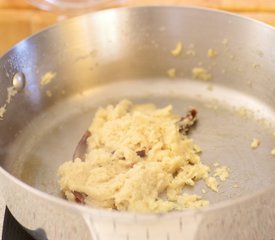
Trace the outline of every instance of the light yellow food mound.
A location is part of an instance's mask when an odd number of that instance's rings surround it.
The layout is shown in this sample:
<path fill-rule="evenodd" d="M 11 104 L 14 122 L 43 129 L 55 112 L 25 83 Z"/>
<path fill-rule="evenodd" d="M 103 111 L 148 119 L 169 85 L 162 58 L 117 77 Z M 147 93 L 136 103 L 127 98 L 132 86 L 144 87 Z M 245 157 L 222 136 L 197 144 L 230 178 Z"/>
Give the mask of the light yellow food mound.
<path fill-rule="evenodd" d="M 60 178 L 61 189 L 69 200 L 80 202 L 91 206 L 130 211 L 149 212 L 163 212 L 188 208 L 206 206 L 208 201 L 197 195 L 184 194 L 185 186 L 194 186 L 198 180 L 203 179 L 211 189 L 211 182 L 216 191 L 217 183 L 208 174 L 210 170 L 208 166 L 201 163 L 199 155 L 199 147 L 190 139 L 179 131 L 179 125 L 180 117 L 173 113 L 172 105 L 158 109 L 153 104 L 135 105 L 127 100 L 123 100 L 115 106 L 111 105 L 98 110 L 89 129 L 91 135 L 88 139 L 88 147 L 85 161 L 78 159 L 67 162 L 60 166 L 58 173 Z"/>

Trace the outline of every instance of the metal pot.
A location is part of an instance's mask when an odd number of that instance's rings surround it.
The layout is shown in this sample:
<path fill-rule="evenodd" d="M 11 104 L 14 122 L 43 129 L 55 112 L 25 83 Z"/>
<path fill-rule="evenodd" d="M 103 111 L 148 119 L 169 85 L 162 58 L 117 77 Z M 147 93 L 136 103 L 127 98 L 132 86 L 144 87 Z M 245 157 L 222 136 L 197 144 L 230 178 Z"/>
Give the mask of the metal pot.
<path fill-rule="evenodd" d="M 274 105 L 275 87 L 275 32 L 273 28 L 253 20 L 222 12 L 204 9 L 175 7 L 143 7 L 102 11 L 66 21 L 39 33 L 18 44 L 0 59 L 0 103 L 6 110 L 0 123 L 0 188 L 9 209 L 19 222 L 37 239 L 129 240 L 224 239 L 272 239 L 275 235 L 275 173 L 275 159 L 269 152 L 275 147 L 274 138 L 275 109 Z M 76 144 L 88 127 L 97 107 L 116 102 L 122 98 L 130 98 L 136 102 L 152 102 L 160 106 L 171 103 L 178 113 L 182 113 L 191 105 L 197 107 L 199 114 L 199 124 L 191 137 L 203 148 L 202 161 L 210 165 L 216 160 L 232 168 L 229 180 L 221 184 L 219 193 L 208 192 L 205 196 L 211 203 L 210 207 L 162 214 L 146 214 L 90 208 L 63 200 L 58 185 L 57 168 L 63 162 L 71 159 Z M 191 70 L 203 67 L 212 79 L 204 81 Z M 183 50 L 179 56 L 170 55 L 178 42 L 183 42 Z M 252 138 L 258 138 L 262 144 L 254 151 L 250 148 Z M 173 79 L 167 76 L 167 69 L 176 68 L 176 75 Z M 203 185 L 199 184 L 193 191 L 199 193 Z M 17 94 L 11 91 L 13 84 Z M 7 92 L 10 88 L 10 98 Z"/>

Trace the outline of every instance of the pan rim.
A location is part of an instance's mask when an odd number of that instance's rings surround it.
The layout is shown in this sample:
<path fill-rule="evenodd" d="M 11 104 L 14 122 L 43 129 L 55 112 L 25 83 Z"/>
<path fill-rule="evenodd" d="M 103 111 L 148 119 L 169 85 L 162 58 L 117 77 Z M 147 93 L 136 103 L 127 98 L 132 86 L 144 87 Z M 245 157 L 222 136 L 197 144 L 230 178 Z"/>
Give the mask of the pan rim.
<path fill-rule="evenodd" d="M 14 176 L 7 171 L 0 165 L 0 174 L 29 193 L 41 198 L 46 201 L 66 208 L 71 211 L 75 211 L 80 212 L 84 215 L 89 214 L 89 215 L 112 218 L 117 217 L 127 219 L 131 218 L 154 219 L 164 217 L 176 217 L 174 216 L 185 217 L 197 214 L 203 214 L 229 208 L 256 198 L 261 196 L 271 191 L 275 192 L 275 183 L 254 192 L 253 193 L 232 199 L 211 204 L 207 207 L 199 209 L 187 209 L 183 211 L 175 211 L 164 213 L 152 213 L 130 212 L 119 212 L 114 210 L 110 210 L 85 206 L 70 202 L 66 200 L 49 194 L 33 187 L 25 183 Z M 63 22 L 62 25 L 71 24 L 79 19 L 83 19 L 88 16 L 92 16 L 108 12 L 114 12 L 132 10 L 166 9 L 172 9 L 198 11 L 226 15 L 235 19 L 243 20 L 266 28 L 274 32 L 274 27 L 258 20 L 245 16 L 241 16 L 238 14 L 229 12 L 222 10 L 211 9 L 204 7 L 180 6 L 167 5 L 163 6 L 157 5 L 149 5 L 151 6 L 127 7 L 104 10 L 94 13 L 90 13 L 80 16 L 74 17 Z M 2 55 L 0 59 L 0 63 L 3 58 L 9 54 L 16 48 L 27 41 L 28 41 L 40 36 L 41 33 L 46 34 L 50 31 L 52 31 L 60 26 L 59 22 L 36 33 L 21 41 Z"/>

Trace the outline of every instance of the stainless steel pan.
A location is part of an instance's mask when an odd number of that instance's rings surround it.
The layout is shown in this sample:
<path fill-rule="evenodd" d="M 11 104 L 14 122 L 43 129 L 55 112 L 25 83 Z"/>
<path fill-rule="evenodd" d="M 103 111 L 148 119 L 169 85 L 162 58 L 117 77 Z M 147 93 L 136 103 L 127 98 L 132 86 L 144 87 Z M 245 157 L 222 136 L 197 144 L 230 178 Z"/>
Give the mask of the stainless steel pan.
<path fill-rule="evenodd" d="M 5 105 L 6 111 L 0 123 L 0 188 L 8 207 L 20 223 L 38 239 L 75 240 L 107 240 L 112 239 L 123 240 L 234 239 L 271 239 L 275 237 L 275 158 L 270 152 L 275 146 L 274 136 L 275 110 L 275 29 L 262 23 L 227 13 L 205 9 L 170 7 L 144 7 L 103 11 L 69 20 L 46 30 L 18 44 L 0 59 L 0 106 Z M 172 103 L 178 113 L 184 113 L 189 106 L 197 107 L 199 114 L 199 123 L 191 137 L 203 148 L 202 161 L 210 165 L 217 161 L 232 168 L 230 178 L 222 184 L 219 193 L 205 193 L 212 204 L 207 208 L 162 214 L 147 214 L 119 212 L 85 207 L 65 201 L 59 191 L 56 174 L 58 166 L 63 162 L 71 159 L 76 144 L 89 125 L 97 107 L 116 102 L 123 98 L 129 98 L 137 102 L 152 102 L 160 106 Z M 212 80 L 205 81 L 193 78 L 192 71 L 193 67 L 204 67 L 212 76 Z M 180 40 L 184 46 L 181 56 L 173 57 L 170 52 Z M 8 100 L 7 89 L 15 84 L 19 92 Z M 262 142 L 257 149 L 251 150 L 250 143 L 254 137 Z M 177 73 L 175 78 L 169 78 L 166 71 L 174 67 Z M 208 49 L 214 49 L 219 54 L 213 58 L 207 56 Z M 193 191 L 198 193 L 202 187 L 201 183 Z"/>

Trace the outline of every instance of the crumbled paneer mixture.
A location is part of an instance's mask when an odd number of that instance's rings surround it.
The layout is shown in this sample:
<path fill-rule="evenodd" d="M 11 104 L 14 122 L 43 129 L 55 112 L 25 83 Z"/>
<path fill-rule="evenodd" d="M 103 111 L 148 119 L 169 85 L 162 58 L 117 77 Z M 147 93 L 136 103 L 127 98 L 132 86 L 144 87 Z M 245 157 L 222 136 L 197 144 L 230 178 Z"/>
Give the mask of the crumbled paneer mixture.
<path fill-rule="evenodd" d="M 189 128 L 194 124 L 196 117 L 196 110 L 191 110 L 184 118 L 174 114 L 171 104 L 161 109 L 152 104 L 134 105 L 130 100 L 123 100 L 115 106 L 110 105 L 105 108 L 100 108 L 96 113 L 88 132 L 85 137 L 87 146 L 85 157 L 77 157 L 73 161 L 69 161 L 62 164 L 58 171 L 61 189 L 69 200 L 96 207 L 100 207 L 125 211 L 154 212 L 162 212 L 207 206 L 209 202 L 200 196 L 186 193 L 185 187 L 195 185 L 197 181 L 204 180 L 207 186 L 214 191 L 218 192 L 218 185 L 217 180 L 209 175 L 210 168 L 201 162 L 199 154 L 200 148 L 187 135 Z"/>
<path fill-rule="evenodd" d="M 8 87 L 7 90 L 7 97 L 4 105 L 0 106 L 0 120 L 3 120 L 3 118 L 7 110 L 8 105 L 11 101 L 12 99 L 18 92 L 14 86 L 10 86 L 12 87 Z"/>
<path fill-rule="evenodd" d="M 43 75 L 40 81 L 40 85 L 43 86 L 47 85 L 48 84 L 55 78 L 56 74 L 56 73 L 51 72 L 47 72 L 47 73 Z"/>
<path fill-rule="evenodd" d="M 215 50 L 211 48 L 209 49 L 208 50 L 207 54 L 209 58 L 214 58 L 218 55 L 216 50 Z"/>
<path fill-rule="evenodd" d="M 274 156 L 275 156 L 275 148 L 271 150 L 271 155 Z"/>
<path fill-rule="evenodd" d="M 225 166 L 221 166 L 223 167 L 217 167 L 214 171 L 214 175 L 215 177 L 219 177 L 221 181 L 225 181 L 229 176 L 229 168 Z"/>
<path fill-rule="evenodd" d="M 196 67 L 192 69 L 192 74 L 195 79 L 204 80 L 206 81 L 211 79 L 212 77 L 212 76 L 208 71 L 208 70 L 202 67 Z"/>
<path fill-rule="evenodd" d="M 52 92 L 49 90 L 46 91 L 46 96 L 50 98 L 51 96 L 52 98 Z"/>
<path fill-rule="evenodd" d="M 179 42 L 175 45 L 177 46 L 172 50 L 171 49 L 171 54 L 176 57 L 177 55 L 178 57 L 181 53 L 183 49 L 183 46 L 181 42 Z"/>
<path fill-rule="evenodd" d="M 260 145 L 260 140 L 255 138 L 254 138 L 251 143 L 251 148 L 254 149 L 258 148 Z"/>
<path fill-rule="evenodd" d="M 208 177 L 206 180 L 206 185 L 211 189 L 216 192 L 218 192 L 218 187 L 219 185 L 216 179 L 217 178 L 212 177 Z"/>
<path fill-rule="evenodd" d="M 168 69 L 167 73 L 170 78 L 174 78 L 176 75 L 176 69 L 175 68 L 172 68 Z"/>
<path fill-rule="evenodd" d="M 10 86 L 12 87 L 8 87 L 7 90 L 8 95 L 7 96 L 6 102 L 7 104 L 11 102 L 11 100 L 18 92 L 14 86 Z"/>
<path fill-rule="evenodd" d="M 6 105 L 5 105 L 1 107 L 0 108 L 0 119 L 4 119 L 3 118 L 6 111 Z"/>

